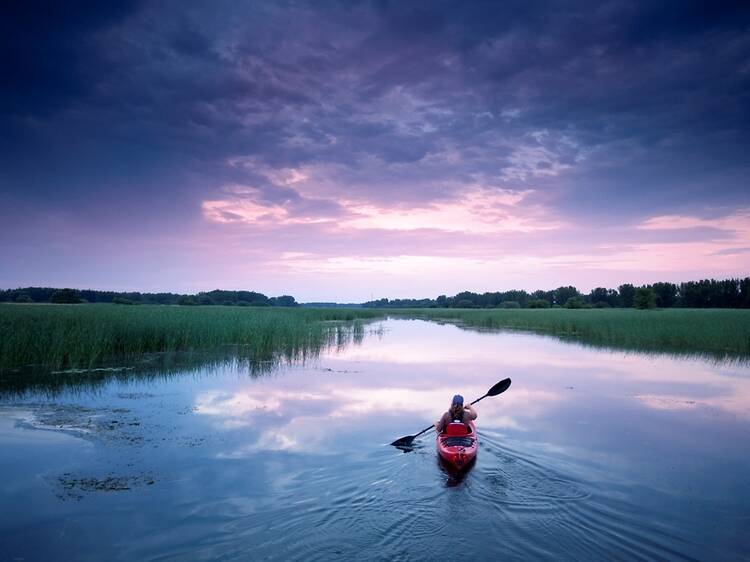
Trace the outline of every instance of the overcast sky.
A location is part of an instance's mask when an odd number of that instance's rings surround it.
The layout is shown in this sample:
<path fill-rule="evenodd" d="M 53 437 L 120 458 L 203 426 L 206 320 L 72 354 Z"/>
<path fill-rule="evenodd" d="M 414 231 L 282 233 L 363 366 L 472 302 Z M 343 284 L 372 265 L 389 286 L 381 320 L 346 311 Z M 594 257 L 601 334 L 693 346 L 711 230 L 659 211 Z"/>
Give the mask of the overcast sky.
<path fill-rule="evenodd" d="M 4 7 L 0 25 L 2 84 L 0 95 L 0 288 L 34 285 L 124 290 L 192 292 L 217 288 L 293 294 L 300 300 L 358 301 L 381 297 L 418 297 L 471 291 L 550 288 L 574 283 L 579 288 L 750 275 L 750 10 L 745 2 L 438 2 L 179 2 L 13 2 Z"/>

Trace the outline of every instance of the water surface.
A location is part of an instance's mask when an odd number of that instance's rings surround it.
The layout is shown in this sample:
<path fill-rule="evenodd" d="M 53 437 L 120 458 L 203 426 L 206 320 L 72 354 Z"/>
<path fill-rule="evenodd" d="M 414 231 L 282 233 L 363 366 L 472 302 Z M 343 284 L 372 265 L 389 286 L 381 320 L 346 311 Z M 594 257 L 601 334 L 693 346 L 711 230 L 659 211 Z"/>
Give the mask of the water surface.
<path fill-rule="evenodd" d="M 750 369 L 745 365 L 593 349 L 534 335 L 480 332 L 420 321 L 390 320 L 370 325 L 362 340 L 324 350 L 318 359 L 277 368 L 261 375 L 240 363 L 213 364 L 178 376 L 117 379 L 94 388 L 72 387 L 59 393 L 30 392 L 21 397 L 6 395 L 0 402 L 0 501 L 0 559 L 154 560 L 181 559 L 325 560 L 330 559 L 417 560 L 463 555 L 473 559 L 655 559 L 742 559 L 750 550 L 750 488 L 746 485 L 750 467 Z M 514 380 L 507 393 L 478 403 L 480 448 L 476 464 L 467 473 L 450 473 L 436 459 L 433 435 L 423 436 L 408 454 L 387 445 L 397 437 L 417 432 L 440 416 L 455 392 L 473 400 L 505 376 Z"/>

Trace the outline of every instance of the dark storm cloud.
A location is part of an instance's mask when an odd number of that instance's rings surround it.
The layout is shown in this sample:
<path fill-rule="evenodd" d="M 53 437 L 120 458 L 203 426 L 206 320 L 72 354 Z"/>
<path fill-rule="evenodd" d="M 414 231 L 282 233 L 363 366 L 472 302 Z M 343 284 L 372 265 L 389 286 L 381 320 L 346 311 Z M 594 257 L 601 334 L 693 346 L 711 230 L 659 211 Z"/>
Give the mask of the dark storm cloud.
<path fill-rule="evenodd" d="M 138 2 L 126 1 L 113 3 L 92 1 L 54 2 L 31 1 L 26 2 L 10 2 L 3 5 L 0 21 L 0 50 L 3 54 L 3 86 L 0 93 L 3 111 L 11 115 L 43 117 L 72 101 L 88 96 L 105 70 L 96 48 L 95 35 L 125 18 L 136 9 Z"/>
<path fill-rule="evenodd" d="M 569 214 L 594 211 L 637 220 L 643 213 L 643 196 L 656 209 L 747 204 L 745 147 L 750 139 L 750 11 L 739 2 L 610 2 L 606 3 L 450 2 L 289 2 L 257 3 L 67 3 L 14 3 L 2 19 L 3 52 L 1 189 L 19 199 L 80 208 L 138 196 L 156 213 L 168 207 L 177 213 L 195 213 L 196 203 L 230 183 L 261 188 L 267 200 L 295 202 L 295 194 L 251 166 L 228 166 L 231 157 L 251 157 L 260 168 L 314 166 L 347 197 L 411 204 L 461 195 L 461 185 L 471 182 L 514 189 L 537 188 L 537 197 Z"/>

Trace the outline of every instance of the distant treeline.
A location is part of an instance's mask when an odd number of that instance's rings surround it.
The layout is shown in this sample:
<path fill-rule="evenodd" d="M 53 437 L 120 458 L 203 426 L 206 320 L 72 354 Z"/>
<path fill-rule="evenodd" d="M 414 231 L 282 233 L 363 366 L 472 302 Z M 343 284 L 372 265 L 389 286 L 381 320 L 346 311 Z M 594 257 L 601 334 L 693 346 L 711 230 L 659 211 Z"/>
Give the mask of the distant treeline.
<path fill-rule="evenodd" d="M 223 305 L 246 306 L 275 306 L 292 307 L 298 304 L 293 296 L 286 295 L 275 297 L 268 297 L 261 293 L 250 291 L 231 291 L 217 290 L 194 294 L 122 292 L 33 287 L 0 291 L 0 302 L 73 304 L 80 303 L 111 303 L 127 305 L 144 304 L 183 305 Z"/>
<path fill-rule="evenodd" d="M 486 292 L 481 294 L 465 291 L 450 297 L 442 295 L 434 299 L 382 299 L 366 302 L 362 306 L 370 308 L 386 307 L 391 308 L 546 308 L 553 307 L 582 308 L 590 307 L 603 308 L 615 307 L 630 308 L 669 308 L 673 307 L 696 308 L 750 308 L 750 278 L 718 280 L 711 279 L 686 282 L 678 284 L 663 282 L 637 287 L 631 284 L 623 284 L 616 289 L 596 288 L 586 295 L 573 286 L 559 287 L 553 290 L 539 290 L 529 293 L 523 290 L 513 290 L 502 292 Z"/>
<path fill-rule="evenodd" d="M 307 302 L 305 303 L 301 303 L 301 306 L 309 308 L 361 308 L 363 305 L 360 303 L 347 303 L 325 302 Z"/>

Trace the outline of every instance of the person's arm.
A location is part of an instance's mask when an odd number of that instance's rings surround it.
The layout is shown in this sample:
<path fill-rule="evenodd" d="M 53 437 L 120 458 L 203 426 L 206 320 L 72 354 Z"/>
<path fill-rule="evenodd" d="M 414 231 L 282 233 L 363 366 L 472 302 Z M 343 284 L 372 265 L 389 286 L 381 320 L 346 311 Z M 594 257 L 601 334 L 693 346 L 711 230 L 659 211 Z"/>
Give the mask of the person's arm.
<path fill-rule="evenodd" d="M 476 420 L 477 418 L 477 414 L 473 407 L 471 405 L 467 405 L 464 409 L 468 414 L 468 420 Z"/>

